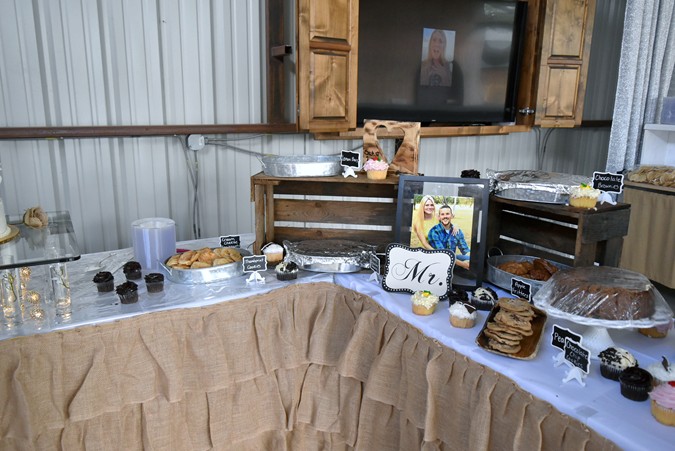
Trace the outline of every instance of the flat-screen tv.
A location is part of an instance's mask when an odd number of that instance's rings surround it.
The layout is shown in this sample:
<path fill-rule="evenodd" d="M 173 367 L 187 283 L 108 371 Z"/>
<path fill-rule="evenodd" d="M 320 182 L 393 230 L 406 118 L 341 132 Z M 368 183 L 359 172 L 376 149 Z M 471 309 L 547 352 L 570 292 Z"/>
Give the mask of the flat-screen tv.
<path fill-rule="evenodd" d="M 519 65 L 527 11 L 527 3 L 515 0 L 360 0 L 359 21 L 359 58 L 357 119 L 359 124 L 368 119 L 413 121 L 425 124 L 455 125 L 509 123 L 515 120 Z"/>

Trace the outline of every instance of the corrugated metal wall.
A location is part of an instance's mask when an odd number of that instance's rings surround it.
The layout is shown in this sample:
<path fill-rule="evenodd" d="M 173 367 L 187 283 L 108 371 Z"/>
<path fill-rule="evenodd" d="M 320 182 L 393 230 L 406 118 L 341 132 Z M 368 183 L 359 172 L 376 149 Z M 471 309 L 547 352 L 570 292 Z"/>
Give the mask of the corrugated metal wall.
<path fill-rule="evenodd" d="M 262 121 L 263 101 L 259 18 L 264 14 L 257 1 L 179 0 L 134 1 L 130 0 L 0 0 L 0 126 L 253 123 Z M 131 137 L 87 139 L 0 141 L 0 160 L 4 175 L 0 190 L 8 214 L 17 214 L 38 203 L 48 210 L 70 210 L 82 249 L 87 252 L 125 247 L 131 244 L 129 224 L 140 217 L 162 216 L 176 219 L 179 240 L 193 237 L 192 190 L 189 167 L 194 167 L 193 152 L 184 150 L 184 137 Z M 209 146 L 198 152 L 201 236 L 250 232 L 254 229 L 253 207 L 250 201 L 250 176 L 262 170 L 258 158 L 226 147 Z M 539 136 L 534 132 L 499 136 L 422 139 L 419 169 L 427 175 L 458 176 L 462 169 L 536 169 Z M 609 130 L 554 130 L 547 144 L 544 169 L 587 174 L 604 167 Z M 280 154 L 330 154 L 359 146 L 359 141 L 315 141 L 310 135 L 259 136 L 230 143 L 247 151 Z M 586 110 L 593 120 L 610 118 L 614 97 L 601 94 L 600 89 L 614 90 L 607 78 L 611 62 L 604 62 L 590 80 Z M 616 25 L 619 16 L 612 0 L 600 0 L 595 24 Z M 613 52 L 617 41 L 597 30 L 592 41 L 602 55 Z M 393 153 L 393 143 L 385 140 L 385 149 Z"/>

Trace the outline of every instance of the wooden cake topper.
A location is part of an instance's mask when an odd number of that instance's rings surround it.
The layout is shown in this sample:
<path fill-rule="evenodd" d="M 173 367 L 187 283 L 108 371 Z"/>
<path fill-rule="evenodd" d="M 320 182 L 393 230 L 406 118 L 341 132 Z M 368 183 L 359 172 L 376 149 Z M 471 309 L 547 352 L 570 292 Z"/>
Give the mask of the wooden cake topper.
<path fill-rule="evenodd" d="M 405 174 L 418 175 L 420 128 L 420 122 L 402 122 L 387 120 L 369 120 L 364 123 L 363 148 L 363 161 L 370 159 L 378 159 L 387 162 L 387 160 L 377 138 L 377 129 L 383 126 L 388 132 L 399 128 L 404 134 L 402 143 L 396 151 L 394 158 L 390 164 L 390 170 L 396 171 Z"/>

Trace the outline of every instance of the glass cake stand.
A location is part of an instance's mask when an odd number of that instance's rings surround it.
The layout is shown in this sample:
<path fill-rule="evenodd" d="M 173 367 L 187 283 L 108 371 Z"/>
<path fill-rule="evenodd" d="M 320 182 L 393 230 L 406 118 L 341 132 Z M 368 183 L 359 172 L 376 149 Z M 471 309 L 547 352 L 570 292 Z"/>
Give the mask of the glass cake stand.
<path fill-rule="evenodd" d="M 647 328 L 667 324 L 673 319 L 673 312 L 668 304 L 659 292 L 655 290 L 656 295 L 655 304 L 655 312 L 651 317 L 638 320 L 607 320 L 585 317 L 561 311 L 547 304 L 535 302 L 535 305 L 545 311 L 550 317 L 554 317 L 566 320 L 581 325 L 588 326 L 583 334 L 582 345 L 589 350 L 591 354 L 591 358 L 597 360 L 600 352 L 615 345 L 607 329 L 612 329 Z"/>

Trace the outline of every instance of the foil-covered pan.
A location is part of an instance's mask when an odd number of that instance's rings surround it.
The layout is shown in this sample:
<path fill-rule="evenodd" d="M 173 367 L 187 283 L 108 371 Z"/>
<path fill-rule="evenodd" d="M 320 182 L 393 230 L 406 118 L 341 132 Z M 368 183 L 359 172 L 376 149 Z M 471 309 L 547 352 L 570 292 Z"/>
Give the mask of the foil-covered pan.
<path fill-rule="evenodd" d="M 376 251 L 376 246 L 348 240 L 309 240 L 297 242 L 292 242 L 285 240 L 283 244 L 287 252 L 287 259 L 294 262 L 302 269 L 315 272 L 344 273 L 357 272 L 370 266 L 370 254 Z"/>
<path fill-rule="evenodd" d="M 501 264 L 509 262 L 516 262 L 533 261 L 539 257 L 520 255 L 496 255 L 488 257 L 488 261 L 487 280 L 493 284 L 509 292 L 511 289 L 511 279 L 516 278 L 525 282 L 531 286 L 531 295 L 533 296 L 541 288 L 545 281 L 531 279 L 524 276 L 516 275 L 502 270 L 498 268 Z M 570 268 L 569 266 L 549 260 L 546 260 L 550 263 L 555 266 L 560 270 Z"/>
<path fill-rule="evenodd" d="M 495 196 L 507 199 L 514 200 L 556 204 L 567 204 L 569 200 L 569 195 L 572 188 L 583 183 L 590 184 L 592 180 L 586 176 L 531 170 L 513 170 L 501 171 L 487 170 L 490 181 L 491 190 Z"/>
<path fill-rule="evenodd" d="M 341 173 L 341 159 L 340 155 L 294 155 L 290 156 L 264 155 L 261 160 L 264 173 L 269 176 L 280 177 L 310 177 L 333 176 L 337 175 Z"/>
<path fill-rule="evenodd" d="M 176 283 L 187 284 L 203 284 L 221 281 L 244 275 L 242 261 L 232 263 L 208 268 L 194 269 L 181 269 L 171 268 L 162 263 L 161 266 L 166 273 L 169 280 Z M 235 249 L 243 256 L 248 256 L 252 254 L 249 251 L 239 248 Z"/>

